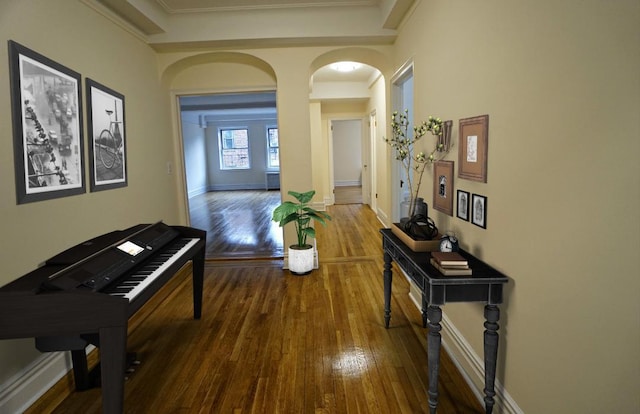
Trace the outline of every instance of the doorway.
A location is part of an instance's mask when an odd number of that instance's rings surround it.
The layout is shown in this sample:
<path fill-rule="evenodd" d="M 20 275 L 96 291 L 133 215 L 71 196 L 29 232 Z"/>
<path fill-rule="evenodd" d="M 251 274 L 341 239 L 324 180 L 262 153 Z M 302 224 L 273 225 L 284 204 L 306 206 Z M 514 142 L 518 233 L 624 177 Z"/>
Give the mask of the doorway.
<path fill-rule="evenodd" d="M 392 110 L 400 113 L 408 110 L 408 125 L 414 125 L 413 120 L 413 62 L 408 62 L 399 69 L 392 79 Z M 392 217 L 394 222 L 400 221 L 401 213 L 400 203 L 410 196 L 408 187 L 403 184 L 407 182 L 406 172 L 401 167 L 401 163 L 393 163 L 393 167 L 391 171 L 392 178 L 391 183 Z"/>
<path fill-rule="evenodd" d="M 334 119 L 330 121 L 332 161 L 333 160 L 332 176 L 334 204 L 363 204 L 363 196 L 364 182 L 368 180 L 363 161 L 363 119 Z"/>
<path fill-rule="evenodd" d="M 206 259 L 229 259 L 282 258 L 282 234 L 270 219 L 274 207 L 280 203 L 279 180 L 279 148 L 275 91 L 215 94 L 179 97 L 179 101 L 189 219 L 190 225 L 207 231 Z"/>

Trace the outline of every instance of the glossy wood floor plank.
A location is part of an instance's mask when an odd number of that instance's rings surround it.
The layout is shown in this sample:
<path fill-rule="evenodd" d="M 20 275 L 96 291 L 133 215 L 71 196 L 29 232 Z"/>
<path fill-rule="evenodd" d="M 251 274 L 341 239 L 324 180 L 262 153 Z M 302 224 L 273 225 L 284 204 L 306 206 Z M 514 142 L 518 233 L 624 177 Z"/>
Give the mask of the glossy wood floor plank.
<path fill-rule="evenodd" d="M 428 412 L 426 330 L 421 327 L 421 315 L 408 296 L 409 286 L 395 266 L 390 329 L 384 328 L 380 224 L 367 205 L 339 205 L 328 209 L 334 219 L 328 227 L 318 229 L 320 267 L 307 277 L 294 276 L 281 269 L 282 260 L 209 260 L 206 265 L 202 320 L 192 321 L 191 285 L 188 271 L 175 278 L 130 321 L 129 349 L 137 351 L 142 363 L 125 385 L 125 413 L 260 413 L 411 414 Z M 442 353 L 439 414 L 474 414 L 484 411 L 447 356 Z M 38 406 L 37 413 L 100 413 L 100 389 L 72 393 L 56 407 Z"/>
<path fill-rule="evenodd" d="M 210 259 L 230 259 L 283 258 L 283 247 L 282 232 L 278 225 L 271 220 L 273 209 L 281 203 L 280 191 L 245 190 L 236 191 L 213 191 L 189 198 L 189 209 L 191 226 L 207 231 L 206 257 Z"/>

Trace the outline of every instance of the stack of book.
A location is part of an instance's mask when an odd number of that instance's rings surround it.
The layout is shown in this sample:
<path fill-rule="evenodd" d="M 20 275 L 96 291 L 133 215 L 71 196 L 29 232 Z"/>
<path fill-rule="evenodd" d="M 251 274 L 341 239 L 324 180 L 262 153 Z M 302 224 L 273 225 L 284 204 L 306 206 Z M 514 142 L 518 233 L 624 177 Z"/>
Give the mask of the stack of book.
<path fill-rule="evenodd" d="M 472 269 L 469 267 L 468 262 L 459 252 L 431 252 L 431 264 L 444 275 L 451 276 L 463 276 L 472 274 Z"/>

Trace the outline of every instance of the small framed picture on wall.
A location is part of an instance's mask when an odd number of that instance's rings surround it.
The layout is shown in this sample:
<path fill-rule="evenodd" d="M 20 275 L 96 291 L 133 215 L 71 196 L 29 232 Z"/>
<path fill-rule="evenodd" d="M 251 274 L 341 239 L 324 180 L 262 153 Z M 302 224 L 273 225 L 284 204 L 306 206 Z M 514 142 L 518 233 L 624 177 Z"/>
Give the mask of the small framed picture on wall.
<path fill-rule="evenodd" d="M 433 205 L 434 209 L 449 215 L 453 215 L 453 204 L 454 186 L 453 177 L 454 161 L 438 161 L 434 163 L 434 182 Z"/>
<path fill-rule="evenodd" d="M 469 192 L 461 190 L 457 190 L 457 217 L 465 221 L 469 221 Z"/>
<path fill-rule="evenodd" d="M 465 179 L 486 183 L 487 179 L 488 132 L 489 115 L 483 115 L 470 118 L 461 119 L 459 122 L 459 151 L 458 158 L 459 162 L 458 177 Z"/>
<path fill-rule="evenodd" d="M 487 197 L 473 193 L 471 202 L 472 210 L 471 222 L 478 226 L 486 229 L 487 213 Z"/>

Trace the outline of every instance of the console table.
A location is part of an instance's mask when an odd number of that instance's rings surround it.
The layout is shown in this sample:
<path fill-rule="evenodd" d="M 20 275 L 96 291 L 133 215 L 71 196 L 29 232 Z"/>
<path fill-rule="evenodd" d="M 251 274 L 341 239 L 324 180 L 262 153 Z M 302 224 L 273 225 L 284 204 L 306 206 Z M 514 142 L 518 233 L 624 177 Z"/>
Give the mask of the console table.
<path fill-rule="evenodd" d="M 484 317 L 485 317 L 484 346 L 485 379 L 484 398 L 486 414 L 490 414 L 493 410 L 495 393 L 494 388 L 497 358 L 499 309 L 497 305 L 503 302 L 503 285 L 509 281 L 507 277 L 465 251 L 459 251 L 468 261 L 473 274 L 469 276 L 444 276 L 430 264 L 430 252 L 414 252 L 409 248 L 389 229 L 381 229 L 384 257 L 384 311 L 385 327 L 389 328 L 390 316 L 392 274 L 392 259 L 409 276 L 422 293 L 422 311 L 423 327 L 428 327 L 427 342 L 429 390 L 428 395 L 431 414 L 435 414 L 438 401 L 438 379 L 441 344 L 441 326 L 442 312 L 440 307 L 448 302 L 485 302 Z"/>

